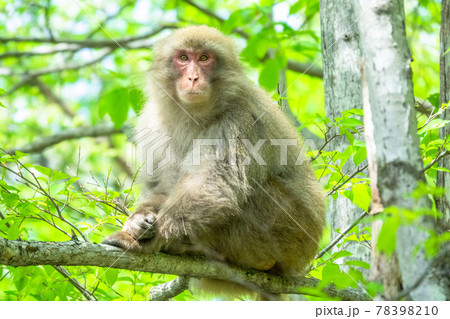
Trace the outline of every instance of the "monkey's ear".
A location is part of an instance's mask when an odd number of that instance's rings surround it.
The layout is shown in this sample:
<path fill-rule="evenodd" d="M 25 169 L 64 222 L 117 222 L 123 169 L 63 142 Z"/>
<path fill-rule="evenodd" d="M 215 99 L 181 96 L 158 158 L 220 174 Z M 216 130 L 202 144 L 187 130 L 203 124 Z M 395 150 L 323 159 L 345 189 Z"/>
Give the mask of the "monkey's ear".
<path fill-rule="evenodd" d="M 141 248 L 138 242 L 130 235 L 126 232 L 122 231 L 119 231 L 105 238 L 102 242 L 102 244 L 104 244 L 121 248 L 125 250 L 131 250 L 136 251 L 141 249 Z"/>

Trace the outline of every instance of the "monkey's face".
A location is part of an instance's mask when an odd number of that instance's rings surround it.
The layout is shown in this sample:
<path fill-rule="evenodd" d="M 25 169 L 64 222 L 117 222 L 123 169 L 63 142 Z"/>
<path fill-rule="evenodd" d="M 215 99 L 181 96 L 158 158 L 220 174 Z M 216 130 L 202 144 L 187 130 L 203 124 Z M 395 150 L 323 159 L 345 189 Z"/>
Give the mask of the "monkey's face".
<path fill-rule="evenodd" d="M 195 104 L 208 102 L 211 91 L 211 85 L 210 81 L 212 69 L 215 63 L 215 56 L 213 52 L 198 51 L 190 50 L 177 50 L 173 57 L 173 65 L 174 65 L 178 75 L 178 79 L 176 81 L 176 88 L 178 96 L 185 104 Z"/>

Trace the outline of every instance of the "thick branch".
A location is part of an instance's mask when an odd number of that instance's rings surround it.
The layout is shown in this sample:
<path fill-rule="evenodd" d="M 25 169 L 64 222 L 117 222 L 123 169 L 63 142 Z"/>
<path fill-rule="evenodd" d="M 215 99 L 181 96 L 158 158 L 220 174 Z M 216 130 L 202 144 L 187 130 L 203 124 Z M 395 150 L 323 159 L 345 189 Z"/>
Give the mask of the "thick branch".
<path fill-rule="evenodd" d="M 199 278 L 209 278 L 236 281 L 238 275 L 249 284 L 254 285 L 269 293 L 278 294 L 300 294 L 304 293 L 313 294 L 310 289 L 318 286 L 320 280 L 305 277 L 290 281 L 284 278 L 249 269 L 245 270 L 238 269 L 219 263 L 207 262 L 203 257 L 193 257 L 158 254 L 151 255 L 126 252 L 116 247 L 82 242 L 39 242 L 11 241 L 0 237 L 0 264 L 12 266 L 57 265 L 80 266 L 97 266 L 148 272 L 169 274 Z M 328 286 L 322 290 L 327 296 L 349 300 L 368 300 L 369 296 L 358 290 L 352 289 L 339 290 L 332 286 Z"/>
<path fill-rule="evenodd" d="M 82 127 L 65 130 L 53 135 L 43 137 L 29 144 L 7 150 L 8 153 L 13 153 L 19 151 L 26 153 L 37 153 L 42 151 L 48 147 L 55 145 L 64 141 L 83 138 L 88 137 L 93 137 L 108 136 L 113 134 L 122 133 L 126 131 L 128 127 L 126 126 L 118 129 L 110 125 L 101 125 L 97 126 L 87 127 Z"/>

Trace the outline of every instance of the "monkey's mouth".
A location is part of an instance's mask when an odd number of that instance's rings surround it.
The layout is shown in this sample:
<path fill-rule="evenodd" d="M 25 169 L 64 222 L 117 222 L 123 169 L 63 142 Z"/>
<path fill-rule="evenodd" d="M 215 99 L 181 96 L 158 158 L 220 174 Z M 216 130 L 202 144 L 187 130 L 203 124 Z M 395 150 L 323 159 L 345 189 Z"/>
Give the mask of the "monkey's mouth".
<path fill-rule="evenodd" d="M 186 93 L 186 94 L 191 95 L 204 95 L 207 93 L 203 91 L 189 91 L 187 92 Z"/>

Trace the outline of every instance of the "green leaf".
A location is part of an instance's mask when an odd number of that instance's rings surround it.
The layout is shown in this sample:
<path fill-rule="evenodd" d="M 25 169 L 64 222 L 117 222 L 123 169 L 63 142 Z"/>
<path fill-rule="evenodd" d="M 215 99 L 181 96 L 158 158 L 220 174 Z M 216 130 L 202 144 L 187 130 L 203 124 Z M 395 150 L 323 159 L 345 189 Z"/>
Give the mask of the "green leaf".
<path fill-rule="evenodd" d="M 369 186 L 361 183 L 362 184 L 357 184 L 352 187 L 353 197 L 353 201 L 355 205 L 356 205 L 365 211 L 368 211 L 371 200 L 371 191 Z"/>
<path fill-rule="evenodd" d="M 0 107 L 5 108 L 7 107 L 0 101 Z"/>
<path fill-rule="evenodd" d="M 4 95 L 6 93 L 4 89 L 0 88 L 0 95 Z"/>
<path fill-rule="evenodd" d="M 261 0 L 260 2 L 261 6 L 270 6 L 276 1 L 274 0 Z"/>
<path fill-rule="evenodd" d="M 290 7 L 289 12 L 290 15 L 298 12 L 303 8 L 306 2 L 304 0 L 300 0 L 298 1 Z"/>
<path fill-rule="evenodd" d="M 240 10 L 234 11 L 224 23 L 222 26 L 222 31 L 225 33 L 231 33 L 235 28 L 245 24 L 252 19 L 252 18 L 254 11 L 252 8 L 245 8 Z"/>
<path fill-rule="evenodd" d="M 363 110 L 361 109 L 354 108 L 342 112 L 342 115 L 345 119 L 346 118 L 352 115 L 356 115 L 363 116 Z"/>
<path fill-rule="evenodd" d="M 79 209 L 83 212 L 88 216 L 90 216 L 96 218 L 102 218 L 102 216 L 99 212 L 97 208 L 97 207 L 86 206 L 84 207 Z M 95 202 L 94 203 L 95 205 Z"/>
<path fill-rule="evenodd" d="M 20 198 L 19 195 L 18 195 L 14 193 L 7 193 L 5 192 L 0 194 L 3 200 L 3 204 L 8 208 L 11 208 L 15 207 L 18 202 Z"/>
<path fill-rule="evenodd" d="M 351 252 L 344 250 L 336 252 L 332 255 L 332 259 L 335 260 L 340 258 L 352 256 L 353 254 Z"/>
<path fill-rule="evenodd" d="M 110 117 L 116 128 L 120 128 L 125 122 L 128 116 L 129 104 L 129 94 L 127 88 L 120 87 L 115 89 L 114 89 L 104 95 L 101 99 L 99 103 L 99 116 L 102 118 L 105 114 L 109 114 Z"/>
<path fill-rule="evenodd" d="M 54 171 L 56 170 L 52 171 L 52 175 L 50 180 L 52 181 L 61 180 L 67 179 L 73 177 L 65 173 L 58 171 Z"/>
<path fill-rule="evenodd" d="M 357 119 L 353 118 L 343 118 L 339 123 L 341 126 L 350 128 L 355 127 L 361 125 L 363 125 L 363 122 Z"/>
<path fill-rule="evenodd" d="M 354 134 L 352 134 L 346 129 L 344 129 L 343 132 L 347 138 L 347 141 L 348 139 L 350 145 L 353 145 L 355 139 L 353 135 Z"/>
<path fill-rule="evenodd" d="M 18 239 L 20 232 L 19 227 L 19 223 L 17 222 L 13 222 L 15 223 L 11 223 L 9 228 L 7 232 L 7 239 L 11 240 L 15 240 Z"/>
<path fill-rule="evenodd" d="M 360 147 L 355 153 L 353 156 L 353 161 L 355 166 L 357 166 L 367 158 L 367 151 L 366 147 Z"/>
<path fill-rule="evenodd" d="M 37 171 L 46 176 L 51 177 L 52 173 L 52 170 L 49 168 L 41 166 L 36 166 L 38 165 L 34 166 L 33 166 Z"/>
<path fill-rule="evenodd" d="M 259 84 L 266 89 L 270 91 L 276 89 L 279 77 L 279 71 L 280 69 L 278 61 L 273 59 L 270 59 L 265 63 L 263 68 L 261 71 L 259 78 Z"/>
<path fill-rule="evenodd" d="M 400 225 L 400 220 L 397 216 L 393 216 L 384 221 L 378 237 L 377 246 L 378 250 L 386 252 L 387 254 L 391 254 L 395 250 L 396 244 L 396 234 L 398 229 Z"/>
<path fill-rule="evenodd" d="M 61 182 L 57 183 L 53 183 L 50 185 L 49 186 L 49 194 L 52 196 L 54 196 L 60 193 L 61 192 L 66 189 L 66 184 L 64 182 Z"/>
<path fill-rule="evenodd" d="M 366 262 L 358 260 L 349 260 L 344 263 L 347 265 L 356 266 L 361 267 L 366 269 L 370 269 L 370 264 L 369 264 Z"/>
<path fill-rule="evenodd" d="M 446 124 L 450 122 L 449 120 L 445 120 L 438 118 L 436 118 L 432 120 L 426 125 L 418 131 L 418 134 L 422 134 L 427 131 L 430 130 L 441 128 L 445 126 L 446 126 Z"/>
<path fill-rule="evenodd" d="M 129 91 L 129 101 L 131 105 L 131 106 L 137 115 L 142 110 L 145 103 L 145 96 L 143 92 L 143 91 L 138 88 L 134 87 L 136 88 L 131 88 Z"/>
<path fill-rule="evenodd" d="M 107 283 L 111 288 L 117 280 L 119 272 L 119 270 L 118 269 L 110 268 L 106 271 L 105 276 L 105 278 Z"/>
<path fill-rule="evenodd" d="M 257 36 L 253 36 L 248 40 L 246 48 L 242 51 L 242 56 L 249 58 L 247 59 L 252 59 L 253 56 L 257 58 L 257 59 L 261 59 L 265 56 L 269 46 L 269 44 L 265 37 L 256 35 Z"/>
<path fill-rule="evenodd" d="M 435 93 L 430 95 L 427 97 L 427 99 L 431 104 L 437 108 L 439 108 L 440 107 L 439 102 L 439 93 Z"/>

